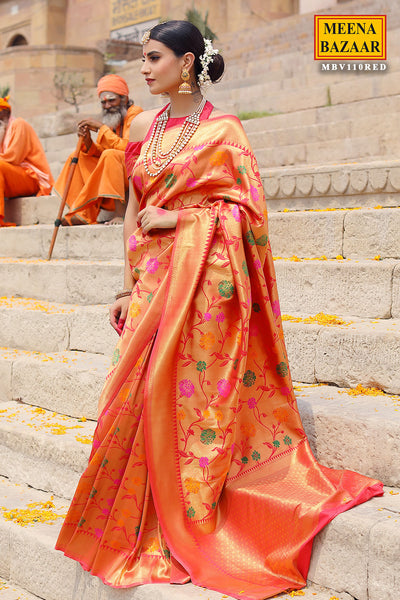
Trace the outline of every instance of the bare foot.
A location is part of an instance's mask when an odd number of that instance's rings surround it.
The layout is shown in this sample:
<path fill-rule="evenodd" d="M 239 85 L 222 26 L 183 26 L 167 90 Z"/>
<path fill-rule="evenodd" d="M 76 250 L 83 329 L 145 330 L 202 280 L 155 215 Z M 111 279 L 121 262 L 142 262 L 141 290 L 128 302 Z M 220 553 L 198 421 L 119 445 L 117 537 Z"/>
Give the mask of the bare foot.
<path fill-rule="evenodd" d="M 105 225 L 110 225 L 123 224 L 124 220 L 122 217 L 120 217 L 116 216 L 118 217 L 113 217 L 111 220 L 107 221 L 104 222 Z"/>

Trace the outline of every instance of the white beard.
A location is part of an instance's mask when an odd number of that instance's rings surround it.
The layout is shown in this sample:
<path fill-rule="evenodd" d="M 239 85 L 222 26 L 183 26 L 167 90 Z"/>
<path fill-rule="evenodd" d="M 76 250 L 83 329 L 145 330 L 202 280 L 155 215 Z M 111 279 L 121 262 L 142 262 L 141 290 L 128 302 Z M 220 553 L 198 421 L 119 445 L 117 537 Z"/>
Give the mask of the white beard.
<path fill-rule="evenodd" d="M 115 112 L 111 112 L 108 110 L 103 110 L 102 123 L 106 125 L 112 129 L 116 129 L 123 121 L 126 115 L 127 111 L 126 107 L 119 107 Z"/>

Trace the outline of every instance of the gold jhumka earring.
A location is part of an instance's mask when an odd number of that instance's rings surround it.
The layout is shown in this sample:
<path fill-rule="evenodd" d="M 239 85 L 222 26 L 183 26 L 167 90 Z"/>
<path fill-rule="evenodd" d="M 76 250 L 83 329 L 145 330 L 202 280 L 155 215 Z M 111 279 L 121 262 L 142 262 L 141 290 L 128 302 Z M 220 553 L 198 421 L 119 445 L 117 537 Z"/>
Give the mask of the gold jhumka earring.
<path fill-rule="evenodd" d="M 179 87 L 178 92 L 178 94 L 191 94 L 192 92 L 191 88 L 188 82 L 190 78 L 190 76 L 189 72 L 185 69 L 184 68 L 181 74 L 182 82 Z"/>

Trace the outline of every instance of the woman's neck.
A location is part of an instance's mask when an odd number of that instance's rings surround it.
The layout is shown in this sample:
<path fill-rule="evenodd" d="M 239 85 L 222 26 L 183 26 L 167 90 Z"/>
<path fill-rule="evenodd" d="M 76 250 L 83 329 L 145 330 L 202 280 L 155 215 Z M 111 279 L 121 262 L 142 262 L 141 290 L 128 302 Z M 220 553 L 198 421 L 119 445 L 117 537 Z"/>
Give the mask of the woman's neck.
<path fill-rule="evenodd" d="M 185 95 L 181 94 L 177 94 L 170 95 L 170 117 L 174 118 L 185 117 L 194 113 L 199 106 L 203 98 L 203 97 L 199 89 L 193 93 Z"/>

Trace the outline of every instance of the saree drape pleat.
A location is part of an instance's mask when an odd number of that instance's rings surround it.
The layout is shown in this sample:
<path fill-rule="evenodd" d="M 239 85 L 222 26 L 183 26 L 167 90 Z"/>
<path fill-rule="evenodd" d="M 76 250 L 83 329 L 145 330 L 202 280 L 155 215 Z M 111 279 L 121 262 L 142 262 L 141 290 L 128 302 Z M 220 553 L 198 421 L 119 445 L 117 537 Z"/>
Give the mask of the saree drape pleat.
<path fill-rule="evenodd" d="M 254 156 L 239 121 L 235 117 L 207 118 L 207 105 L 200 127 L 188 145 L 160 175 L 150 179 L 143 168 L 143 149 L 131 176 L 142 208 L 148 204 L 180 211 L 176 230 L 162 230 L 146 235 L 139 228 L 128 240 L 128 255 L 136 282 L 127 318 L 100 401 L 99 418 L 88 468 L 83 474 L 56 546 L 113 587 L 127 587 L 149 582 L 192 582 L 242 599 L 260 600 L 290 588 L 297 589 L 305 585 L 313 539 L 318 531 L 337 514 L 382 492 L 381 483 L 350 471 L 336 471 L 319 465 L 313 457 L 300 419 L 292 385 L 283 335 L 262 185 Z M 165 149 L 176 137 L 179 120 L 171 120 L 165 134 Z"/>

